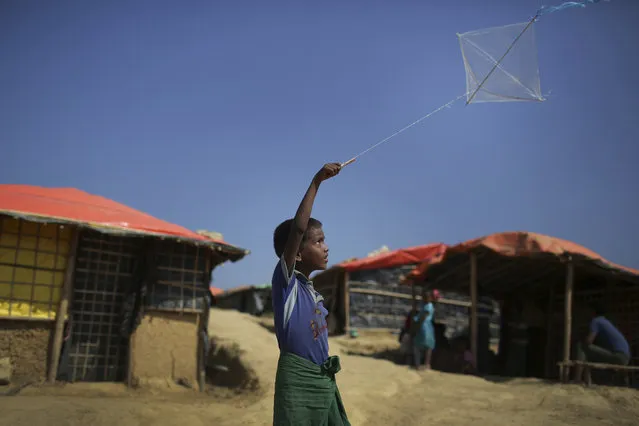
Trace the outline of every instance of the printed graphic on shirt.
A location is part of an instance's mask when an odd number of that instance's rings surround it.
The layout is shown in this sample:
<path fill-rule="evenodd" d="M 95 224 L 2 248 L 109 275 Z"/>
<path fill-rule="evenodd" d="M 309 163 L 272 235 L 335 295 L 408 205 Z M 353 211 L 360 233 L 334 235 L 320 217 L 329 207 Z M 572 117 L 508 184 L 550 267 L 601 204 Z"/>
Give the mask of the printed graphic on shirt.
<path fill-rule="evenodd" d="M 313 335 L 313 339 L 316 340 L 324 333 L 327 332 L 327 323 L 324 315 L 320 308 L 319 303 L 314 310 L 314 319 L 311 320 L 311 328 Z"/>

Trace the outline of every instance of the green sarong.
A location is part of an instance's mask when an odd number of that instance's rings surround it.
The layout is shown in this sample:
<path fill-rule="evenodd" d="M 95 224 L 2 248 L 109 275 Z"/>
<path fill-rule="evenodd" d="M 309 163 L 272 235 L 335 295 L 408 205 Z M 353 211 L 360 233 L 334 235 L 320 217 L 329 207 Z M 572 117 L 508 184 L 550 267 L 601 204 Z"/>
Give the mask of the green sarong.
<path fill-rule="evenodd" d="M 275 384 L 274 413 L 273 422 L 274 426 L 350 426 L 335 379 L 335 374 L 341 370 L 339 356 L 332 356 L 320 366 L 310 361 L 296 355 L 288 353 L 281 353 L 278 363 Z"/>

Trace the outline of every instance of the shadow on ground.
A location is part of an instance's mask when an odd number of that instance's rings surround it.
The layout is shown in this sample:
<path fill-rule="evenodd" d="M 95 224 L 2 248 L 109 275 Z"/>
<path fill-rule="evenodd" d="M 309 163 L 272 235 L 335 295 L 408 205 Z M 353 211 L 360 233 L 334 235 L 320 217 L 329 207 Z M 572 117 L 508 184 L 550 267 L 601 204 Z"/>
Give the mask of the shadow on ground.
<path fill-rule="evenodd" d="M 404 364 L 402 355 L 397 352 L 399 351 L 392 349 L 387 349 L 373 352 L 365 350 L 351 349 L 347 348 L 343 350 L 347 355 L 369 357 L 374 359 L 378 359 L 390 361 L 396 364 L 400 365 Z"/>
<path fill-rule="evenodd" d="M 398 350 L 393 348 L 371 351 L 364 347 L 360 349 L 347 347 L 350 345 L 345 345 L 344 352 L 349 355 L 360 356 L 390 361 L 398 365 L 403 365 L 408 368 L 413 367 L 412 361 L 412 357 L 406 358 L 404 355 L 400 354 Z M 522 384 L 529 382 L 532 384 L 537 384 L 541 383 L 548 384 L 556 384 L 556 381 L 536 378 L 530 378 L 503 376 L 495 374 L 477 375 L 488 382 L 503 384 L 515 381 Z M 433 370 L 450 374 L 463 375 L 445 360 L 450 359 L 450 353 L 445 353 L 433 354 Z"/>
<path fill-rule="evenodd" d="M 271 333 L 275 334 L 275 327 L 272 319 L 270 320 L 264 320 L 260 319 L 259 321 L 258 319 L 258 324 L 267 330 Z"/>
<path fill-rule="evenodd" d="M 242 361 L 242 352 L 240 348 L 237 344 L 230 344 L 224 345 L 212 340 L 211 347 L 207 358 L 206 367 L 206 372 L 207 384 L 211 385 L 235 390 L 241 392 L 260 392 L 260 383 L 254 371 Z"/>

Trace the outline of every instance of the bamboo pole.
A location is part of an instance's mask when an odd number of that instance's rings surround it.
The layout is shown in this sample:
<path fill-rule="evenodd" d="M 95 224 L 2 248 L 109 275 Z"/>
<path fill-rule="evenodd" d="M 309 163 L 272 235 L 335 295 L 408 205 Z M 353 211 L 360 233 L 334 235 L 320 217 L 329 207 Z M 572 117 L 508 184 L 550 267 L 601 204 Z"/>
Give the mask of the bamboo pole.
<path fill-rule="evenodd" d="M 80 232 L 78 228 L 74 227 L 71 238 L 69 252 L 63 285 L 57 311 L 50 360 L 48 368 L 48 376 L 47 378 L 49 383 L 54 383 L 56 379 L 57 375 L 61 352 L 62 343 L 64 335 L 65 318 L 67 317 L 68 311 L 70 294 L 73 287 L 73 282 L 74 278 L 78 244 Z"/>
<path fill-rule="evenodd" d="M 200 392 L 204 392 L 206 383 L 206 362 L 207 364 L 206 355 L 209 348 L 204 345 L 209 339 L 203 339 L 201 334 L 206 329 L 208 334 L 208 325 L 210 313 L 210 306 L 206 305 L 203 307 L 204 313 L 200 319 L 200 315 L 197 316 L 198 328 L 197 326 L 198 355 L 197 359 L 198 371 L 198 383 Z M 212 270 L 211 263 L 212 265 L 212 253 L 209 252 L 209 256 L 206 257 L 205 262 L 205 269 L 206 273 L 204 281 L 204 286 L 210 291 L 208 288 L 210 286 Z"/>
<path fill-rule="evenodd" d="M 129 342 L 127 374 L 127 387 L 135 387 L 135 378 L 134 374 L 135 368 L 135 358 L 134 360 L 136 336 L 137 330 L 133 330 L 129 338 Z"/>
<path fill-rule="evenodd" d="M 570 360 L 571 347 L 572 315 L 573 288 L 574 274 L 574 265 L 571 259 L 567 262 L 566 273 L 565 291 L 564 310 L 564 336 L 563 359 L 564 365 L 561 380 L 566 381 L 568 380 L 570 371 L 568 364 Z"/>
<path fill-rule="evenodd" d="M 374 295 L 397 298 L 405 299 L 418 300 L 422 299 L 421 295 L 413 294 L 412 296 L 408 294 L 402 293 L 385 291 L 381 290 L 352 288 L 354 289 L 350 289 L 350 293 L 354 293 Z M 438 299 L 437 303 L 440 304 L 454 305 L 464 307 L 469 307 L 472 305 L 468 302 L 461 301 L 455 300 L 442 298 Z"/>
<path fill-rule="evenodd" d="M 349 273 L 345 271 L 343 281 L 343 292 L 344 314 L 344 332 L 349 334 L 350 330 L 350 298 L 349 277 Z"/>
<path fill-rule="evenodd" d="M 471 319 L 470 317 L 471 325 L 471 350 L 475 366 L 477 366 L 478 356 L 478 330 L 477 307 L 478 303 L 477 290 L 477 257 L 476 253 L 472 252 L 470 254 L 470 284 L 471 306 Z"/>
<path fill-rule="evenodd" d="M 128 339 L 127 366 L 127 387 L 135 387 L 137 383 L 135 375 L 135 360 L 137 327 L 134 327 Z M 153 264 L 154 260 L 153 260 L 157 245 L 155 241 L 151 240 L 143 244 L 142 253 L 140 257 L 144 259 L 144 269 L 140 274 L 136 274 L 138 279 L 147 280 L 148 275 L 151 273 L 151 265 Z M 143 317 L 146 311 L 143 301 L 141 300 L 138 306 L 138 312 L 132 312 L 137 316 Z M 135 318 L 132 319 L 135 323 Z"/>
<path fill-rule="evenodd" d="M 550 378 L 552 371 L 552 343 L 553 331 L 552 333 L 554 313 L 553 311 L 554 305 L 554 285 L 551 285 L 549 291 L 549 298 L 547 306 L 546 315 L 546 337 L 545 360 L 545 369 L 544 374 L 546 378 Z"/>
<path fill-rule="evenodd" d="M 573 361 L 569 364 L 574 365 L 581 365 L 585 367 L 589 367 L 595 369 L 607 370 L 624 371 L 639 371 L 639 366 L 630 366 L 614 364 L 601 363 L 597 363 L 581 361 Z"/>
<path fill-rule="evenodd" d="M 203 344 L 201 336 L 201 331 L 203 320 L 203 314 L 198 313 L 196 316 L 196 331 L 195 335 L 196 341 L 196 370 L 195 375 L 198 386 L 199 393 L 204 391 L 204 377 L 202 374 L 203 350 Z"/>

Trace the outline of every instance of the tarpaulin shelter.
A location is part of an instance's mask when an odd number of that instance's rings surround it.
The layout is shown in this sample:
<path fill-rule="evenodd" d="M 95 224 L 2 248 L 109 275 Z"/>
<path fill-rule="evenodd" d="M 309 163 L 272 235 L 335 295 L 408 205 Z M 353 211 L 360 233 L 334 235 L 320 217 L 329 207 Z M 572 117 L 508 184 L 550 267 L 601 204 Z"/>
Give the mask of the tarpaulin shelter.
<path fill-rule="evenodd" d="M 547 377 L 553 376 L 553 365 L 561 361 L 560 377 L 566 378 L 571 361 L 571 342 L 586 333 L 587 321 L 583 318 L 575 319 L 573 301 L 581 307 L 594 300 L 601 300 L 607 308 L 613 321 L 629 341 L 636 357 L 639 350 L 639 335 L 636 325 L 639 321 L 639 277 L 639 271 L 612 263 L 596 253 L 573 242 L 535 233 L 525 232 L 505 232 L 486 236 L 447 247 L 442 256 L 423 262 L 407 275 L 405 282 L 415 284 L 427 284 L 441 289 L 469 293 L 471 298 L 471 344 L 473 353 L 477 355 L 477 296 L 479 291 L 497 299 L 514 298 L 536 300 L 544 304 L 546 321 L 545 353 L 541 357 L 545 361 L 542 369 Z"/>
<path fill-rule="evenodd" d="M 329 333 L 343 333 L 355 328 L 378 329 L 399 329 L 403 323 L 405 315 L 411 309 L 411 289 L 399 285 L 405 274 L 409 273 L 420 262 L 441 256 L 446 247 L 442 242 L 390 251 L 363 258 L 345 261 L 324 271 L 313 278 L 315 288 L 325 297 L 326 305 L 329 310 L 328 325 Z"/>
<path fill-rule="evenodd" d="M 2 331 L 0 338 L 7 341 L 0 348 L 11 348 L 10 353 L 0 353 L 0 357 L 10 356 L 15 380 L 62 379 L 72 381 L 126 381 L 130 384 L 147 378 L 177 375 L 197 384 L 204 377 L 200 349 L 202 345 L 198 330 L 202 330 L 209 311 L 209 283 L 213 267 L 228 260 L 237 261 L 249 253 L 220 239 L 212 239 L 108 199 L 71 188 L 50 188 L 22 185 L 0 185 L 0 319 Z M 20 354 L 25 352 L 33 353 L 27 357 Z"/>
<path fill-rule="evenodd" d="M 212 299 L 212 305 L 216 305 L 218 297 L 225 292 L 224 291 L 223 289 L 212 286 L 210 286 L 209 289 Z"/>
<path fill-rule="evenodd" d="M 222 294 L 223 294 L 225 290 L 223 290 L 223 289 L 211 286 L 212 287 L 209 287 L 210 292 L 213 297 L 217 297 Z"/>
<path fill-rule="evenodd" d="M 259 316 L 266 312 L 272 311 L 271 292 L 271 283 L 262 285 L 245 285 L 227 289 L 217 296 L 217 307 L 223 309 L 233 309 L 241 312 Z"/>

